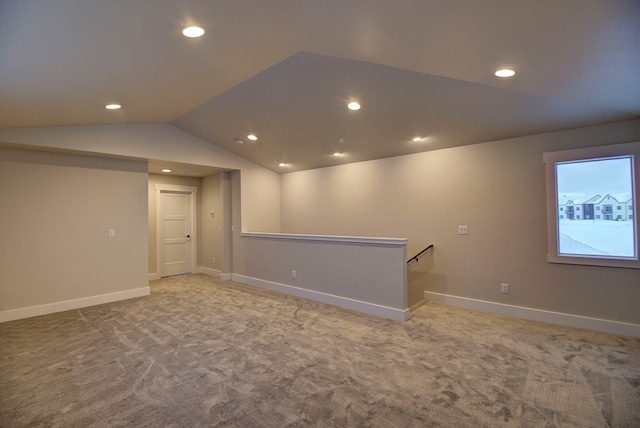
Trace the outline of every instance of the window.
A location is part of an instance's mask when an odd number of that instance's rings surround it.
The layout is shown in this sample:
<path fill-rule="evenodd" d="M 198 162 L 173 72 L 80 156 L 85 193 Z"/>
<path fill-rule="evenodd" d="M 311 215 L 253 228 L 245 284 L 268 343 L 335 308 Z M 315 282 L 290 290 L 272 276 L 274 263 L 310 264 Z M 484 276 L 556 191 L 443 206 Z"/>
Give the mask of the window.
<path fill-rule="evenodd" d="M 638 249 L 638 230 L 633 209 L 640 181 L 640 172 L 634 163 L 640 158 L 640 142 L 546 153 L 544 153 L 547 178 L 548 258 L 548 262 L 622 267 L 640 268 Z M 567 207 L 566 216 L 560 215 L 562 206 Z M 575 212 L 567 210 L 575 205 Z M 579 215 L 582 206 L 585 215 Z"/>

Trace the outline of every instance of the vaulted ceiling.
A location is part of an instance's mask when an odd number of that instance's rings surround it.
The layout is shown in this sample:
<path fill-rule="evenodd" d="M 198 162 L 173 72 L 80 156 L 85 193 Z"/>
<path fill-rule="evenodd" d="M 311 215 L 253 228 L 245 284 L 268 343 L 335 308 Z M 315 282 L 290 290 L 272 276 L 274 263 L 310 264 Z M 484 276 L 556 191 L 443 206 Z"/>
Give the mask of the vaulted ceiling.
<path fill-rule="evenodd" d="M 289 172 L 623 120 L 640 117 L 640 3 L 636 0 L 573 0 L 551 1 L 507 0 L 215 0 L 0 0 L 0 128 L 109 124 L 168 123 L 277 172 Z M 204 27 L 205 35 L 195 39 L 184 38 L 180 31 L 189 24 Z M 494 76 L 495 69 L 511 67 L 517 74 L 507 79 Z M 355 99 L 362 105 L 359 111 L 349 111 L 345 105 Z M 105 110 L 108 103 L 122 104 L 121 110 Z M 259 138 L 255 142 L 246 138 L 251 132 Z"/>

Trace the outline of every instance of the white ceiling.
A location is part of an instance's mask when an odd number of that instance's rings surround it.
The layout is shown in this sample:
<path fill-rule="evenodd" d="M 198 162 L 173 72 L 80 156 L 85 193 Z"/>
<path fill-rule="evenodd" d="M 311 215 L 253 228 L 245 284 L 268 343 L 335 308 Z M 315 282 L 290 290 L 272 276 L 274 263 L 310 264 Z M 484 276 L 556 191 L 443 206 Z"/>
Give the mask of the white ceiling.
<path fill-rule="evenodd" d="M 131 123 L 168 123 L 280 173 L 604 123 L 640 117 L 640 2 L 636 0 L 573 0 L 551 1 L 515 0 L 172 0 L 0 0 L 0 128 Z M 208 31 L 201 39 L 185 39 L 180 32 L 182 26 L 198 24 Z M 497 79 L 492 73 L 503 65 L 516 69 L 516 77 Z M 353 113 L 344 106 L 351 99 L 359 99 L 363 109 Z M 103 106 L 114 101 L 124 106 L 120 111 L 106 111 Z M 255 143 L 245 138 L 251 131 L 260 138 Z M 415 134 L 428 137 L 419 143 L 410 140 Z M 345 153 L 341 158 L 330 156 L 335 150 Z"/>

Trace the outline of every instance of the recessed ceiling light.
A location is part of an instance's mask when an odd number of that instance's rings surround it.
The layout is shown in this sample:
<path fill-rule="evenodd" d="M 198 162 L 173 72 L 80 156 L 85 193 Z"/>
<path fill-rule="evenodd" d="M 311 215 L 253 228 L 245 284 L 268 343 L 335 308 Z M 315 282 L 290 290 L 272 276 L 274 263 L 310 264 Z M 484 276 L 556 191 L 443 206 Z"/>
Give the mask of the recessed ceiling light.
<path fill-rule="evenodd" d="M 112 110 L 116 110 L 121 108 L 121 105 L 119 104 L 109 104 L 104 107 L 107 109 Z"/>
<path fill-rule="evenodd" d="M 419 136 L 414 136 L 412 139 L 413 142 L 417 142 L 422 140 L 425 137 Z"/>
<path fill-rule="evenodd" d="M 257 136 L 253 134 L 250 134 L 246 137 L 250 140 L 255 141 L 258 139 Z"/>
<path fill-rule="evenodd" d="M 495 76 L 500 77 L 511 77 L 515 75 L 515 71 L 511 69 L 505 69 L 500 69 L 495 72 Z"/>
<path fill-rule="evenodd" d="M 164 173 L 169 173 L 173 170 L 169 169 L 162 169 L 161 171 Z"/>
<path fill-rule="evenodd" d="M 336 151 L 332 153 L 332 156 L 337 157 L 343 156 L 342 155 L 342 153 L 337 151 Z"/>
<path fill-rule="evenodd" d="M 243 145 L 244 143 L 244 141 L 238 138 L 234 139 L 234 142 L 239 145 Z"/>
<path fill-rule="evenodd" d="M 288 165 L 287 164 L 286 162 L 280 162 L 279 165 L 280 167 L 284 167 Z"/>
<path fill-rule="evenodd" d="M 183 29 L 182 32 L 183 35 L 190 38 L 194 38 L 201 37 L 205 32 L 203 28 L 196 26 L 190 26 Z"/>
<path fill-rule="evenodd" d="M 361 107 L 359 103 L 355 101 L 351 101 L 347 106 L 350 110 L 356 111 L 360 109 Z"/>

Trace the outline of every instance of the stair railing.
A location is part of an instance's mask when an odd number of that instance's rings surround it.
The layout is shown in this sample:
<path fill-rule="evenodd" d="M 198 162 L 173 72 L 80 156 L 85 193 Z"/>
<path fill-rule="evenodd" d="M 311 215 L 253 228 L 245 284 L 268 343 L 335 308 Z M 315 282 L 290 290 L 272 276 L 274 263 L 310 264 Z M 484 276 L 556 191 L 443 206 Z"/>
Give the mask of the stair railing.
<path fill-rule="evenodd" d="M 431 249 L 435 246 L 432 244 L 428 245 L 428 246 L 418 253 L 413 257 L 406 261 L 408 265 L 412 260 L 416 260 L 416 262 L 419 262 L 419 256 L 420 256 L 424 253 L 430 249 Z"/>

